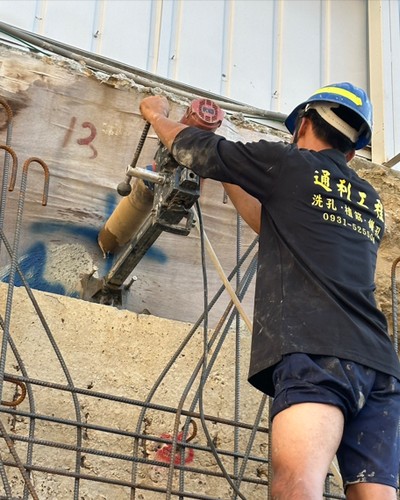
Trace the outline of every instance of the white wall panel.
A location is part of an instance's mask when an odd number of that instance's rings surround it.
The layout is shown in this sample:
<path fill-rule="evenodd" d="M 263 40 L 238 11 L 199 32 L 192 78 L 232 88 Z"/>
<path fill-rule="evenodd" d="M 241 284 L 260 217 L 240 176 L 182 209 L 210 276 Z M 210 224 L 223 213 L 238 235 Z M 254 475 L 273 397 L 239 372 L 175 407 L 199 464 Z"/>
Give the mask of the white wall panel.
<path fill-rule="evenodd" d="M 174 22 L 175 22 L 176 1 L 161 2 L 160 1 L 152 3 L 157 5 L 157 10 L 155 20 L 155 27 L 153 31 L 154 35 L 154 51 L 153 49 L 154 57 L 150 58 L 146 69 L 152 72 L 166 77 L 168 75 L 170 60 L 173 55 L 173 48 L 171 45 L 172 36 L 176 29 Z"/>
<path fill-rule="evenodd" d="M 320 58 L 321 50 L 320 42 L 321 24 L 321 2 L 312 0 L 298 2 L 290 0 L 281 2 L 278 20 L 278 31 L 279 43 L 276 56 L 277 74 L 275 83 L 277 95 L 277 111 L 288 112 L 300 101 L 308 97 L 313 90 L 319 88 L 321 82 L 320 77 Z"/>
<path fill-rule="evenodd" d="M 219 92 L 221 81 L 221 68 L 224 50 L 223 42 L 224 30 L 224 9 L 227 2 L 208 0 L 185 1 L 173 2 L 176 6 L 173 23 L 174 31 L 171 38 L 169 71 L 167 76 L 175 80 L 191 84 L 210 91 Z"/>
<path fill-rule="evenodd" d="M 103 3 L 103 8 L 101 14 L 101 22 L 99 22 L 98 32 L 99 47 L 97 52 L 102 55 L 123 62 L 128 62 L 142 69 L 147 69 L 147 63 L 150 50 L 150 42 L 152 34 L 152 6 L 158 2 L 149 2 L 146 0 L 111 0 Z"/>
<path fill-rule="evenodd" d="M 36 31 L 51 38 L 95 52 L 139 68 L 260 107 L 287 113 L 300 100 L 321 85 L 339 79 L 351 80 L 360 85 L 367 84 L 366 21 L 367 4 L 364 0 L 116 0 L 32 0 L 29 4 L 37 10 Z M 27 18 L 13 18 L 17 25 L 29 29 Z M 8 15 L 2 18 L 8 23 Z"/>
<path fill-rule="evenodd" d="M 226 50 L 221 93 L 231 96 L 240 101 L 255 104 L 265 109 L 273 109 L 272 100 L 274 92 L 273 85 L 273 80 L 275 72 L 274 55 L 275 38 L 274 27 L 274 17 L 277 3 L 273 1 L 262 1 L 260 2 L 229 2 L 229 16 L 230 28 L 226 35 Z"/>
<path fill-rule="evenodd" d="M 399 1 L 383 0 L 369 0 L 369 37 L 370 91 L 374 106 L 374 128 L 372 140 L 373 150 L 373 160 L 379 162 L 386 162 L 400 152 L 399 121 L 400 93 L 400 11 Z"/>
<path fill-rule="evenodd" d="M 47 37 L 59 40 L 73 46 L 84 47 L 90 50 L 93 38 L 93 27 L 96 8 L 96 0 L 43 0 L 37 3 L 39 7 L 36 18 L 38 26 L 35 31 Z"/>
<path fill-rule="evenodd" d="M 392 1 L 390 4 L 389 14 L 390 22 L 390 65 L 392 74 L 391 78 L 390 99 L 391 105 L 389 109 L 390 114 L 387 119 L 391 134 L 387 142 L 386 159 L 389 160 L 400 152 L 400 1 Z M 400 168 L 400 163 L 398 163 L 396 168 Z"/>
<path fill-rule="evenodd" d="M 323 29 L 325 44 L 321 66 L 323 70 L 322 81 L 327 83 L 337 81 L 345 81 L 349 79 L 363 88 L 368 88 L 369 83 L 368 70 L 368 9 L 367 2 L 363 1 L 326 0 L 322 5 L 325 21 Z"/>
<path fill-rule="evenodd" d="M 0 19 L 4 22 L 32 31 L 35 29 L 35 17 L 38 4 L 38 0 L 0 0 Z"/>

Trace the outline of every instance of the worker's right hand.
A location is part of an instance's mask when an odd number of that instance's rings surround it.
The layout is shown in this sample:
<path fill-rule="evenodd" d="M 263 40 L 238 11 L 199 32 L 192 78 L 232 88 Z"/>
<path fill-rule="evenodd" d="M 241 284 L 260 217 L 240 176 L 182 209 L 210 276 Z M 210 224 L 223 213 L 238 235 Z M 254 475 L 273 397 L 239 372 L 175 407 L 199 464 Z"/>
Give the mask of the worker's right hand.
<path fill-rule="evenodd" d="M 169 113 L 169 104 L 167 99 L 163 96 L 151 96 L 143 99 L 140 104 L 140 111 L 142 115 L 145 120 L 152 124 L 157 117 L 162 116 L 168 117 Z"/>

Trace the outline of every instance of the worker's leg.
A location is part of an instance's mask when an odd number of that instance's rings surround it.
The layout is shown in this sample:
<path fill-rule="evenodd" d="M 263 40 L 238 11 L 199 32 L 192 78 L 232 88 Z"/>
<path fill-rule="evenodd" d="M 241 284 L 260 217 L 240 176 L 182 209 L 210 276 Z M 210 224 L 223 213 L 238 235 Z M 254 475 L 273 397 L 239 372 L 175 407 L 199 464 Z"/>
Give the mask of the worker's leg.
<path fill-rule="evenodd" d="M 400 456 L 399 433 L 400 398 L 400 383 L 395 378 L 376 371 L 376 378 L 363 406 L 358 413 L 346 422 L 343 438 L 337 453 L 338 460 L 346 490 L 348 500 L 395 500 L 398 481 Z"/>
<path fill-rule="evenodd" d="M 345 410 L 342 400 L 341 394 L 348 386 L 346 375 L 340 361 L 336 358 L 321 356 L 311 356 L 300 353 L 285 355 L 275 369 L 273 374 L 275 389 L 275 396 L 272 407 L 272 465 L 273 469 L 272 488 L 272 497 L 276 500 L 321 500 L 323 492 L 324 482 L 331 462 L 341 441 L 342 436 Z"/>
<path fill-rule="evenodd" d="M 396 488 L 398 473 L 398 420 L 400 412 L 400 383 L 393 378 L 352 362 L 328 356 L 313 356 L 300 353 L 285 355 L 274 371 L 275 396 L 272 407 L 272 440 L 274 476 L 272 490 L 277 500 L 297 500 L 321 499 L 325 475 L 336 450 L 344 484 L 348 486 L 349 495 L 360 490 L 349 486 L 355 483 L 376 483 Z M 364 420 L 357 421 L 359 415 L 364 415 Z M 365 408 L 372 408 L 370 414 Z"/>
<path fill-rule="evenodd" d="M 271 491 L 273 500 L 321 500 L 323 493 L 323 485 L 331 462 L 341 441 L 343 426 L 343 415 L 340 409 L 332 405 L 315 403 L 304 403 L 293 405 L 277 414 L 273 421 L 272 430 L 272 456 L 273 474 Z"/>
<path fill-rule="evenodd" d="M 395 488 L 389 486 L 378 484 L 360 483 L 352 485 L 347 488 L 346 496 L 347 500 L 397 500 L 397 496 Z"/>

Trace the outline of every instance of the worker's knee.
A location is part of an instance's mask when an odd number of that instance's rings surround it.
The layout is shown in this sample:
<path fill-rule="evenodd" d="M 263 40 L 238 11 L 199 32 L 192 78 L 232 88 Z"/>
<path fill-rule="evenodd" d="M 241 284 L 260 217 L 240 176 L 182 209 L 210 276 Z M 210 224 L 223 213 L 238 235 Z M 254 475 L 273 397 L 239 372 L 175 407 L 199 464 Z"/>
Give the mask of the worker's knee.
<path fill-rule="evenodd" d="M 323 487 L 316 478 L 310 477 L 307 474 L 299 473 L 282 468 L 282 470 L 274 470 L 271 486 L 271 494 L 272 500 L 321 500 L 323 492 Z"/>
<path fill-rule="evenodd" d="M 398 499 L 395 488 L 381 484 L 371 483 L 357 483 L 348 486 L 346 490 L 346 500 L 372 500 L 376 499 L 383 500 L 394 500 Z"/>

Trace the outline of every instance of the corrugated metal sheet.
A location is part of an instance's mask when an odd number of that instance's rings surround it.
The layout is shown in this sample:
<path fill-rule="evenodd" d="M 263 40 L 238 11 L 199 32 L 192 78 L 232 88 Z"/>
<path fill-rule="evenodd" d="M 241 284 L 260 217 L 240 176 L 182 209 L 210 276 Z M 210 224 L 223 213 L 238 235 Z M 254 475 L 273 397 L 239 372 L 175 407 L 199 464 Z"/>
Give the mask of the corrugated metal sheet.
<path fill-rule="evenodd" d="M 388 71 L 387 97 L 385 101 L 387 113 L 385 122 L 389 125 L 387 133 L 386 148 L 387 157 L 390 158 L 400 151 L 400 1 L 390 1 L 385 5 L 388 24 L 387 25 L 387 47 L 385 51 L 385 59 L 384 64 Z"/>
<path fill-rule="evenodd" d="M 376 71 L 369 51 L 369 0 L 153 0 L 1 0 L 0 5 L 0 17 L 3 21 L 83 49 L 92 51 L 130 65 L 262 108 L 286 113 L 319 86 L 335 81 L 348 80 L 369 90 L 370 71 Z M 387 159 L 400 150 L 399 122 L 396 118 L 400 107 L 400 5 L 398 0 L 372 1 L 381 5 L 383 29 L 381 42 L 385 55 L 384 102 L 376 102 L 374 106 L 385 106 L 385 153 Z"/>

